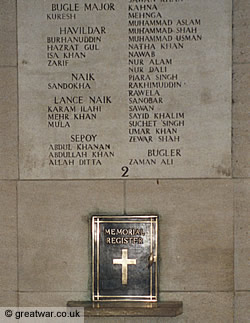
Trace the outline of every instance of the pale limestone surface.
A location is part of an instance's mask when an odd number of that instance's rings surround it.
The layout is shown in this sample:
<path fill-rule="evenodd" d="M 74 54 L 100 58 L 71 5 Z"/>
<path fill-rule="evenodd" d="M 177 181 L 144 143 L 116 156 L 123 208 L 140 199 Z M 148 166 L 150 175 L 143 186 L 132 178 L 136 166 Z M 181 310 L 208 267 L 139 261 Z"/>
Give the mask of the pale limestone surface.
<path fill-rule="evenodd" d="M 91 235 L 89 218 L 91 214 L 123 214 L 123 183 L 114 181 L 91 181 L 73 182 L 48 182 L 19 182 L 19 231 L 20 291 L 84 291 L 91 290 L 90 282 L 91 278 Z"/>
<path fill-rule="evenodd" d="M 233 97 L 234 101 L 233 108 L 233 177 L 250 177 L 250 137 L 249 128 L 250 120 L 250 112 L 249 108 L 250 104 L 250 64 L 235 64 L 234 69 L 234 86 Z"/>
<path fill-rule="evenodd" d="M 17 237 L 16 196 L 16 185 L 15 181 L 11 182 L 0 181 L 0 248 L 0 287 L 1 293 L 7 294 L 7 301 L 15 298 L 14 292 L 17 290 Z M 1 299 L 1 303 L 4 302 L 3 297 L 2 295 Z"/>
<path fill-rule="evenodd" d="M 202 22 L 200 28 L 203 38 L 201 42 L 186 42 L 184 50 L 170 50 L 159 54 L 160 58 L 173 58 L 174 62 L 168 73 L 177 73 L 185 85 L 180 89 L 162 91 L 164 105 L 157 108 L 157 112 L 177 113 L 184 112 L 186 116 L 184 129 L 180 130 L 181 141 L 177 143 L 128 143 L 128 40 L 127 1 L 119 1 L 116 12 L 77 14 L 83 18 L 73 21 L 47 21 L 46 16 L 50 9 L 49 1 L 42 2 L 19 0 L 18 5 L 20 117 L 20 164 L 21 178 L 30 179 L 122 178 L 122 166 L 129 166 L 129 178 L 180 178 L 201 177 L 222 178 L 231 176 L 231 2 L 227 0 L 196 0 L 175 4 L 157 2 L 165 18 L 179 19 L 196 19 L 200 18 Z M 75 61 L 67 68 L 47 67 L 46 52 L 46 36 L 59 36 L 59 26 L 81 26 L 84 20 L 84 26 L 106 26 L 107 30 L 99 53 L 91 53 L 83 62 Z M 49 166 L 49 144 L 70 143 L 71 134 L 97 134 L 98 143 L 110 143 L 115 153 L 115 158 L 104 159 L 102 166 Z M 84 95 L 84 103 L 87 104 L 89 95 L 112 95 L 112 104 L 103 107 L 102 115 L 97 121 L 74 122 L 72 128 L 47 128 L 47 106 L 53 104 L 54 96 Z M 47 90 L 48 82 L 70 82 L 71 72 L 95 72 L 96 79 L 90 90 L 75 91 L 57 90 Z M 182 157 L 176 159 L 174 166 L 159 165 L 161 157 L 156 166 L 133 165 L 134 159 L 148 159 L 147 149 L 165 148 L 182 149 Z M 103 2 L 99 0 L 95 3 Z"/>
<path fill-rule="evenodd" d="M 142 213 L 148 213 L 159 214 L 159 259 L 160 277 L 159 281 L 160 291 L 231 291 L 233 287 L 233 190 L 231 180 L 212 180 L 164 181 L 152 181 L 129 181 L 126 185 L 126 210 L 127 214 Z"/>
<path fill-rule="evenodd" d="M 16 307 L 18 305 L 17 300 L 18 297 L 16 292 L 5 292 L 1 291 L 0 294 L 0 307 Z"/>
<path fill-rule="evenodd" d="M 158 322 L 158 318 L 150 317 L 139 317 L 137 318 L 136 319 L 136 323 L 154 323 Z M 134 322 L 135 318 L 133 321 L 133 318 L 124 318 L 124 323 L 130 323 Z M 165 320 L 169 319 L 170 318 L 165 318 Z"/>
<path fill-rule="evenodd" d="M 226 292 L 218 293 L 190 293 L 161 293 L 161 299 L 166 301 L 170 300 L 174 300 L 183 301 L 184 307 L 184 313 L 176 318 L 170 319 L 159 318 L 157 323 L 163 323 L 167 322 L 172 323 L 233 323 L 233 293 L 224 293 Z"/>
<path fill-rule="evenodd" d="M 160 297 L 162 301 L 183 301 L 184 310 L 183 314 L 174 318 L 146 318 L 136 319 L 136 322 L 141 323 L 141 322 L 148 323 L 163 323 L 167 322 L 172 323 L 227 323 L 233 323 L 233 293 L 199 293 L 193 292 L 191 293 L 187 292 L 185 293 L 161 293 Z M 134 318 L 125 318 L 125 323 L 133 323 L 135 320 Z"/>
<path fill-rule="evenodd" d="M 77 292 L 71 291 L 73 292 L 25 292 L 19 293 L 19 298 L 20 306 L 25 307 L 62 307 L 66 306 L 67 302 L 71 300 L 75 301 L 84 300 L 89 300 L 89 296 L 88 293 L 84 292 Z"/>
<path fill-rule="evenodd" d="M 249 25 L 250 15 L 250 4 L 248 0 L 234 0 L 234 4 L 233 7 L 234 11 L 233 22 L 233 59 L 234 63 L 250 63 L 250 52 L 249 35 L 250 29 Z"/>
<path fill-rule="evenodd" d="M 16 179 L 18 170 L 17 151 L 17 72 L 15 68 L 4 67 L 0 67 L 0 166 L 0 179 Z"/>
<path fill-rule="evenodd" d="M 238 323 L 245 323 L 249 322 L 250 313 L 250 309 L 249 305 L 250 301 L 250 292 L 237 292 L 235 298 L 235 322 Z"/>
<path fill-rule="evenodd" d="M 236 290 L 250 290 L 250 274 L 249 276 L 250 268 L 250 241 L 249 237 L 250 223 L 250 215 L 250 180 L 238 180 L 234 182 L 235 216 L 235 284 Z"/>
<path fill-rule="evenodd" d="M 85 318 L 85 323 L 122 323 L 124 322 L 124 318 L 122 317 L 114 318 L 116 317 L 111 318 L 107 317 L 105 318 L 99 317 L 101 318 Z M 136 323 L 137 322 L 137 318 L 134 318 L 133 321 L 134 323 L 136 319 Z"/>
<path fill-rule="evenodd" d="M 1 0 L 0 21 L 0 66 L 16 66 L 17 62 L 16 34 L 16 0 Z"/>

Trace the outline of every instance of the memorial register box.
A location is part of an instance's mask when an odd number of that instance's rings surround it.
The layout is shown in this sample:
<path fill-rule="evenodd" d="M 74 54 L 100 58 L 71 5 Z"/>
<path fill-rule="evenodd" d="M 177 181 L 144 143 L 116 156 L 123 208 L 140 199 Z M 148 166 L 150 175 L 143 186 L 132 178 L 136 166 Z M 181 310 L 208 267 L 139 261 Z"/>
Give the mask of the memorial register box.
<path fill-rule="evenodd" d="M 92 216 L 92 301 L 139 301 L 152 302 L 157 301 L 157 250 L 158 228 L 158 217 L 155 215 L 125 216 Z"/>
<path fill-rule="evenodd" d="M 115 0 L 107 2 L 99 0 L 93 1 L 73 0 L 69 2 L 46 0 L 18 0 L 18 55 L 20 155 L 20 179 L 90 179 L 211 178 L 230 177 L 231 170 L 231 0 L 157 0 L 147 1 Z"/>
<path fill-rule="evenodd" d="M 92 302 L 88 301 L 67 301 L 67 307 L 72 308 L 78 308 L 81 314 L 81 308 L 84 308 L 84 317 L 174 317 L 183 314 L 183 303 L 179 301 L 158 302 L 158 215 L 147 214 L 141 215 L 125 215 L 92 215 L 92 225 Z"/>
<path fill-rule="evenodd" d="M 125 215 L 94 215 L 91 217 L 92 225 L 91 229 L 92 247 L 92 302 L 88 301 L 68 301 L 66 306 L 70 308 L 74 307 L 79 309 L 84 308 L 84 317 L 122 317 L 126 316 L 135 317 L 174 317 L 183 314 L 183 303 L 179 301 L 158 302 L 158 215 L 147 214 L 141 215 Z"/>

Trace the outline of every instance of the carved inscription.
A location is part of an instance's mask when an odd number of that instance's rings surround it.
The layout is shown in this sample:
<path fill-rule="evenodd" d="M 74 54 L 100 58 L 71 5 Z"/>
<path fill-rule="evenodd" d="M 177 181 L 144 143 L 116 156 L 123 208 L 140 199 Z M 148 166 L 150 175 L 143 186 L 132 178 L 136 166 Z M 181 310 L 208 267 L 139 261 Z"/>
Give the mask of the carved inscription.
<path fill-rule="evenodd" d="M 18 4 L 19 42 L 20 120 L 21 178 L 148 178 L 211 177 L 221 176 L 218 169 L 230 167 L 230 79 L 228 71 L 231 51 L 227 41 L 230 6 L 228 1 L 222 0 L 216 11 L 212 10 L 215 3 L 196 0 L 158 0 L 90 1 L 76 0 L 69 2 L 46 0 L 40 2 L 20 0 Z"/>
<path fill-rule="evenodd" d="M 143 244 L 143 237 L 141 236 L 145 236 L 145 232 L 141 229 L 122 228 L 118 228 L 116 229 L 105 229 L 105 240 L 106 244 Z"/>

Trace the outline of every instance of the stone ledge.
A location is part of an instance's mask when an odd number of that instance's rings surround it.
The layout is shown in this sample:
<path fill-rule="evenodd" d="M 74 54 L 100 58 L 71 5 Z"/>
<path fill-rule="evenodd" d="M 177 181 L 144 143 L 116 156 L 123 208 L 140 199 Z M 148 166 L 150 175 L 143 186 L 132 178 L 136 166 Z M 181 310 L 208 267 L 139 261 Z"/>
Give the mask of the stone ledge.
<path fill-rule="evenodd" d="M 67 303 L 67 307 L 84 308 L 84 316 L 87 317 L 175 317 L 183 313 L 183 303 L 178 301 L 158 302 L 153 303 L 145 302 L 96 302 L 70 301 Z"/>

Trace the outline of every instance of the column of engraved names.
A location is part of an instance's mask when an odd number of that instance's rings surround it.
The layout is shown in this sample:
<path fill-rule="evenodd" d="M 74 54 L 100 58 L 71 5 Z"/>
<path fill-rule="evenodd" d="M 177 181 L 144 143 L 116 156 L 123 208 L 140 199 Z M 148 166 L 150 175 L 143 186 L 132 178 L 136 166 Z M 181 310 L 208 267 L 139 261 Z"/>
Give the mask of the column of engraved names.
<path fill-rule="evenodd" d="M 47 121 L 48 131 L 60 133 L 67 131 L 68 138 L 67 142 L 64 141 L 49 143 L 49 166 L 101 166 L 105 160 L 114 157 L 114 152 L 112 146 L 109 142 L 103 142 L 100 132 L 87 129 L 98 129 L 97 125 L 102 115 L 112 103 L 112 96 L 108 93 L 105 95 L 99 95 L 97 76 L 85 62 L 86 58 L 102 55 L 102 43 L 106 41 L 109 34 L 107 25 L 101 25 L 96 22 L 89 24 L 83 23 L 84 19 L 87 15 L 91 15 L 104 14 L 115 11 L 115 5 L 112 3 L 98 4 L 93 2 L 89 3 L 80 2 L 75 4 L 61 3 L 51 4 L 48 13 L 46 15 L 47 22 L 52 26 L 50 34 L 46 38 L 47 66 L 53 71 L 64 71 L 64 78 L 50 80 L 47 85 L 47 89 L 51 94 L 51 99 L 47 107 Z M 79 66 L 78 72 L 72 72 L 72 68 L 73 64 Z M 60 75 L 58 72 L 52 75 Z M 70 21 L 75 22 L 70 25 Z"/>
<path fill-rule="evenodd" d="M 128 61 L 129 67 L 129 104 L 128 108 L 129 114 L 129 143 L 146 144 L 145 155 L 141 158 L 131 159 L 129 165 L 157 165 L 170 166 L 174 165 L 176 160 L 182 157 L 181 139 L 185 123 L 186 113 L 177 107 L 174 110 L 168 107 L 168 97 L 170 92 L 174 91 L 176 96 L 188 84 L 187 80 L 183 80 L 181 74 L 177 69 L 174 52 L 179 51 L 184 51 L 186 42 L 199 41 L 203 38 L 198 32 L 199 19 L 173 18 L 169 13 L 168 6 L 169 2 L 153 0 L 145 1 L 138 1 L 129 0 L 128 13 L 129 55 Z M 186 27 L 191 25 L 196 27 Z"/>

